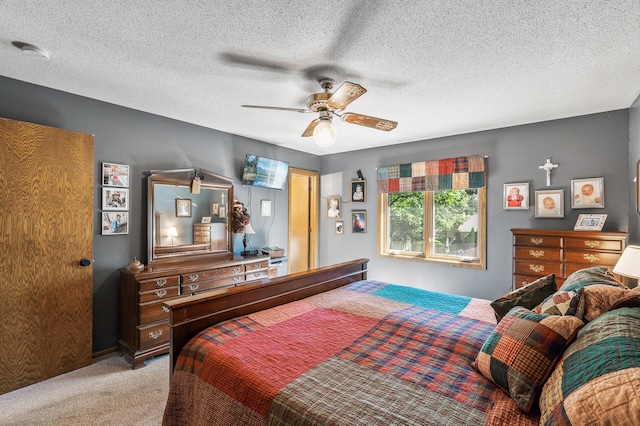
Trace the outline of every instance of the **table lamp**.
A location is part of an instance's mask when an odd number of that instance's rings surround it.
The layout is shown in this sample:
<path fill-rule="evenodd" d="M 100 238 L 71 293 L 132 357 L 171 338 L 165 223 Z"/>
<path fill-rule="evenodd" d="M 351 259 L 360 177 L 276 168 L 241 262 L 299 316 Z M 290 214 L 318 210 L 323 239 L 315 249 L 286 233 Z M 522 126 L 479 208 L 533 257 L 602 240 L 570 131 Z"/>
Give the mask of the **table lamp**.
<path fill-rule="evenodd" d="M 169 227 L 167 230 L 167 236 L 170 236 L 172 239 L 172 247 L 174 244 L 174 237 L 177 237 L 178 235 L 176 227 Z"/>
<path fill-rule="evenodd" d="M 625 249 L 614 268 L 613 271 L 616 274 L 631 278 L 640 279 L 640 246 L 629 245 Z"/>
<path fill-rule="evenodd" d="M 244 229 L 243 246 L 243 250 L 241 254 L 242 256 L 254 255 L 253 253 L 249 252 L 247 252 L 247 245 L 250 239 L 250 235 L 249 237 L 248 234 L 255 234 L 255 232 L 252 227 L 250 223 L 249 223 L 245 225 Z"/>

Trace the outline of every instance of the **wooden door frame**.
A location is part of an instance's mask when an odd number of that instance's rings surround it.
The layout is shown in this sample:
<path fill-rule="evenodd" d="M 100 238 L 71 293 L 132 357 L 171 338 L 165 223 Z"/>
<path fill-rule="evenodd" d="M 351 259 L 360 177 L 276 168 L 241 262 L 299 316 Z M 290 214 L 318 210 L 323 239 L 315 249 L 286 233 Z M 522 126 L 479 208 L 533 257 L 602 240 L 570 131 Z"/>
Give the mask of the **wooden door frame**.
<path fill-rule="evenodd" d="M 289 167 L 289 182 L 292 174 L 300 175 L 308 177 L 310 181 L 309 194 L 309 243 L 309 268 L 312 269 L 316 268 L 318 264 L 318 234 L 319 214 L 318 205 L 319 183 L 319 172 Z M 288 200 L 288 213 L 290 218 L 292 213 L 291 208 L 291 185 L 289 185 Z M 291 222 L 289 219 L 288 228 L 288 234 L 290 235 L 292 231 L 291 226 Z M 290 238 L 287 238 L 288 244 L 288 253 L 291 249 L 290 244 Z"/>

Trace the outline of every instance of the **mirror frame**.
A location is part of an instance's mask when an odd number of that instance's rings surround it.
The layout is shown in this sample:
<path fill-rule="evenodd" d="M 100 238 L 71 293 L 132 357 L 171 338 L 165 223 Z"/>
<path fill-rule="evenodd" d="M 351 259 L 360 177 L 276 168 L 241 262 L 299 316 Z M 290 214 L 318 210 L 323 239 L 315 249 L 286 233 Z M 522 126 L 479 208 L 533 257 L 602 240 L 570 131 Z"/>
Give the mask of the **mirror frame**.
<path fill-rule="evenodd" d="M 192 260 L 201 260 L 227 258 L 233 258 L 233 232 L 231 228 L 232 210 L 229 206 L 234 199 L 233 190 L 233 180 L 229 178 L 201 169 L 176 169 L 174 170 L 150 170 L 147 176 L 147 260 L 150 265 L 154 265 Z M 164 184 L 185 187 L 191 191 L 191 186 L 196 176 L 200 178 L 200 189 L 227 190 L 227 205 L 226 222 L 227 250 L 221 250 L 198 253 L 188 252 L 183 254 L 177 253 L 159 257 L 155 254 L 154 229 L 155 224 L 154 209 L 155 196 L 154 192 L 156 184 Z"/>

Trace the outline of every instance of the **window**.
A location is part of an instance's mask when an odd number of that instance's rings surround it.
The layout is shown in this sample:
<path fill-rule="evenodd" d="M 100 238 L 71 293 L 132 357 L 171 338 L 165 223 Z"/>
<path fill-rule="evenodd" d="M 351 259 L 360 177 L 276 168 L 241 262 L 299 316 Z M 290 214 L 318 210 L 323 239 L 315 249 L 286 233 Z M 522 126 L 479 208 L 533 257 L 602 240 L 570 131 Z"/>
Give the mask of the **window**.
<path fill-rule="evenodd" d="M 380 228 L 379 233 L 379 251 L 381 255 L 399 258 L 451 264 L 464 267 L 486 269 L 485 240 L 486 214 L 486 188 L 463 190 L 445 190 L 429 192 L 404 192 L 379 195 Z"/>

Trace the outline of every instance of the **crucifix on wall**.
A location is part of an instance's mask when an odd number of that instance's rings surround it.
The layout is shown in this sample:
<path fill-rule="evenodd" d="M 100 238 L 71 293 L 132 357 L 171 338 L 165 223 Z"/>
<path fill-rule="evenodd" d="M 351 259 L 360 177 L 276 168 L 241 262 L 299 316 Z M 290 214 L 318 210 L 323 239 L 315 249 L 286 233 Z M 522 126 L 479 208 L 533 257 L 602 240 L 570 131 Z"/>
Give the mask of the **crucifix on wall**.
<path fill-rule="evenodd" d="M 551 163 L 551 161 L 549 157 L 546 161 L 546 163 L 538 167 L 541 169 L 545 170 L 547 174 L 547 181 L 546 186 L 550 186 L 551 184 L 551 173 L 552 169 L 557 168 L 559 164 L 555 164 Z"/>

